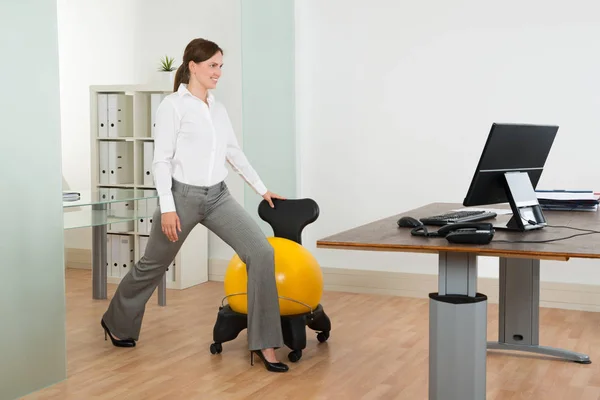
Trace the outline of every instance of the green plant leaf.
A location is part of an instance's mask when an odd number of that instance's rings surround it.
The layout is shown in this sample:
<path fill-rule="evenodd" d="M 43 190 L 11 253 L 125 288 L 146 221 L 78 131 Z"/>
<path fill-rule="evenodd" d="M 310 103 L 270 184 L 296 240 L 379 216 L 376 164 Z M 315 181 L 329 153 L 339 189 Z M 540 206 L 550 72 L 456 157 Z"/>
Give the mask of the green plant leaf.
<path fill-rule="evenodd" d="M 173 64 L 175 59 L 166 55 L 164 57 L 160 59 L 160 64 L 159 71 L 162 71 L 167 72 L 172 71 L 176 69 Z"/>

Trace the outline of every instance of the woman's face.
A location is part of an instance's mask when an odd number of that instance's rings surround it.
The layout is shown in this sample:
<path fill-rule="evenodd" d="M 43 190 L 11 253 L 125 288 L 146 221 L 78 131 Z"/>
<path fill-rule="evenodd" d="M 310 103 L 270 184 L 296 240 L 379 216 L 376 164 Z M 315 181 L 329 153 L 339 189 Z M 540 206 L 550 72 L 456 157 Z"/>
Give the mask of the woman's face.
<path fill-rule="evenodd" d="M 218 80 L 221 75 L 221 69 L 223 65 L 223 56 L 221 52 L 218 52 L 208 60 L 198 63 L 190 62 L 190 67 L 191 77 L 195 79 L 198 83 L 208 90 L 216 88 Z"/>

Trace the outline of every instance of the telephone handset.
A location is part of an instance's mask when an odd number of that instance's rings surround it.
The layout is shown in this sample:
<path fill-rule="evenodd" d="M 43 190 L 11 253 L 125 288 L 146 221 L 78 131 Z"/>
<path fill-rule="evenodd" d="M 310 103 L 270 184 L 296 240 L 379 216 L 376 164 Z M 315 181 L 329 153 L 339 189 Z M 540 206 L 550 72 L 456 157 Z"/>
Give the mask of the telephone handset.
<path fill-rule="evenodd" d="M 428 232 L 427 228 L 423 225 L 414 228 L 410 233 L 415 236 L 438 237 L 445 237 L 450 243 L 473 244 L 489 244 L 494 236 L 495 230 L 491 223 L 473 222 L 467 222 L 463 223 L 457 223 L 444 225 L 435 232 Z"/>
<path fill-rule="evenodd" d="M 458 230 L 481 231 L 493 231 L 494 229 L 492 223 L 481 223 L 467 222 L 465 223 L 461 223 L 449 224 L 445 225 L 438 229 L 439 230 L 435 233 L 439 236 L 446 237 L 449 233 L 454 232 Z"/>

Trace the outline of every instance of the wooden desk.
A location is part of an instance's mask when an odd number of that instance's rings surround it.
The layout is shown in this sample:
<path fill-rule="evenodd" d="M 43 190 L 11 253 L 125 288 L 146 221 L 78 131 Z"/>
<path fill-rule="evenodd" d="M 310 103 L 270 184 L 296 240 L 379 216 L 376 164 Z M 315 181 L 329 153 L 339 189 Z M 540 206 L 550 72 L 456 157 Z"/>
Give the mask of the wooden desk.
<path fill-rule="evenodd" d="M 411 236 L 411 228 L 399 228 L 396 221 L 403 216 L 419 218 L 462 208 L 461 204 L 445 203 L 435 203 L 345 231 L 317 241 L 317 248 L 377 251 L 436 253 L 439 257 L 438 292 L 430 294 L 430 319 L 429 398 L 446 400 L 485 399 L 486 375 L 486 349 L 514 350 L 549 355 L 584 364 L 591 362 L 587 355 L 539 345 L 539 313 L 540 259 L 567 261 L 571 258 L 600 258 L 599 235 L 590 234 L 576 229 L 600 230 L 600 212 L 568 212 L 546 211 L 545 215 L 549 226 L 543 229 L 524 233 L 497 230 L 492 242 L 487 245 L 471 245 L 451 244 L 443 238 Z M 477 292 L 477 256 L 494 256 L 499 258 L 499 336 L 497 342 L 487 342 L 487 297 Z M 504 225 L 508 216 L 500 216 L 488 222 Z M 573 236 L 580 235 L 566 240 L 548 241 Z M 432 232 L 437 227 L 427 227 Z"/>

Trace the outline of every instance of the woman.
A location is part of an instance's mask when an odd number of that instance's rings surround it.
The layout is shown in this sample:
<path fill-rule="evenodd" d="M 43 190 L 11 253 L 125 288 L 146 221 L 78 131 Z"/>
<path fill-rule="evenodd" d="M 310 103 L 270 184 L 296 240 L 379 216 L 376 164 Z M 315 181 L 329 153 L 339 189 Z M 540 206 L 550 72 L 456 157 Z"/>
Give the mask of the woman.
<path fill-rule="evenodd" d="M 252 360 L 255 353 L 261 358 L 269 371 L 286 372 L 289 366 L 277 360 L 274 350 L 284 345 L 281 331 L 278 296 L 274 272 L 274 250 L 257 224 L 230 194 L 224 182 L 227 172 L 225 161 L 229 162 L 236 172 L 273 207 L 272 199 L 284 199 L 266 188 L 238 145 L 226 110 L 208 90 L 215 88 L 221 75 L 223 52 L 216 43 L 202 39 L 194 39 L 185 48 L 182 64 L 176 72 L 173 93 L 164 98 L 156 111 L 155 144 L 153 172 L 160 203 L 153 220 L 162 222 L 153 224 L 145 254 L 122 280 L 101 322 L 102 326 L 116 347 L 133 347 L 138 339 L 146 303 L 159 283 L 167 268 L 171 264 L 190 231 L 200 222 L 231 246 L 246 264 L 248 272 L 248 343 Z"/>

